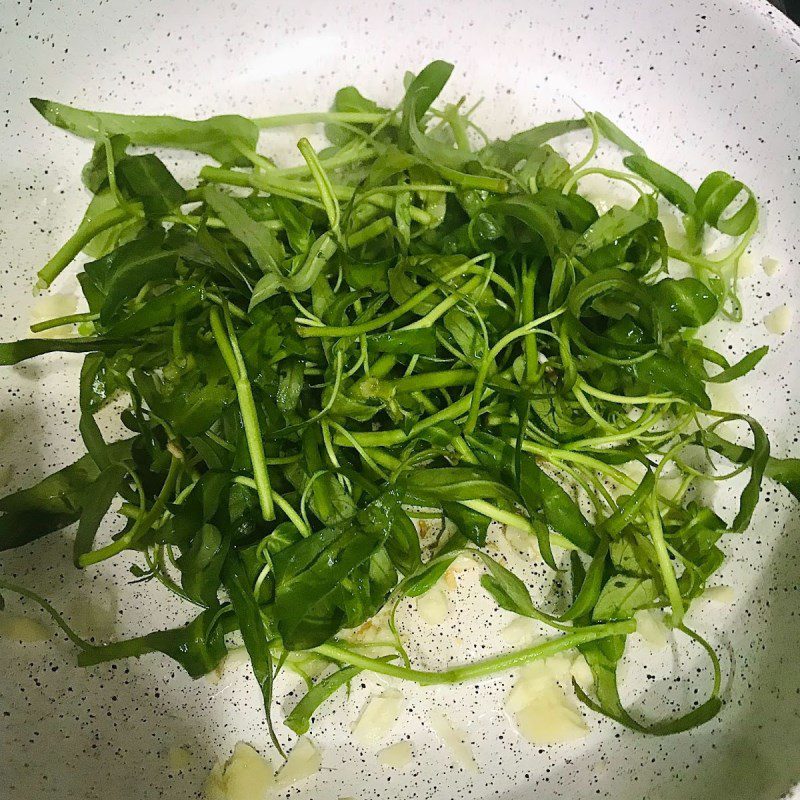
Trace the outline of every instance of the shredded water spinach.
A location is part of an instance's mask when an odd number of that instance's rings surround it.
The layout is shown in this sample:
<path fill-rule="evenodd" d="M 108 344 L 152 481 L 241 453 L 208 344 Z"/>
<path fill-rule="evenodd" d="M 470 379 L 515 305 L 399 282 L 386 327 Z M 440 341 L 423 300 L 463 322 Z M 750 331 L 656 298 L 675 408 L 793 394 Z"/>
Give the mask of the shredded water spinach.
<path fill-rule="evenodd" d="M 0 549 L 18 548 L 76 522 L 75 563 L 80 569 L 127 554 L 145 559 L 130 568 L 138 581 L 158 580 L 201 610 L 189 625 L 103 645 L 90 644 L 65 626 L 84 666 L 160 650 L 196 677 L 216 668 L 227 653 L 226 635 L 240 631 L 269 715 L 275 671 L 298 651 L 328 660 L 330 668 L 285 721 L 297 733 L 305 732 L 318 705 L 363 669 L 429 685 L 481 678 L 577 646 L 595 676 L 593 692 L 575 688 L 588 707 L 642 733 L 665 734 L 700 725 L 719 711 L 719 664 L 713 650 L 682 622 L 686 611 L 724 560 L 721 537 L 747 529 L 765 474 L 798 495 L 800 461 L 770 458 L 768 437 L 755 420 L 714 411 L 705 384 L 732 380 L 754 369 L 767 350 L 761 347 L 734 365 L 699 341 L 698 331 L 722 315 L 737 318 L 736 267 L 758 224 L 757 203 L 750 189 L 724 172 L 712 172 L 695 191 L 599 112 L 476 144 L 480 130 L 461 106 L 434 107 L 454 67 L 436 60 L 410 80 L 397 108 L 383 108 L 350 86 L 337 93 L 332 111 L 251 119 L 230 115 L 198 121 L 89 112 L 38 99 L 31 102 L 49 122 L 96 142 L 82 179 L 94 197 L 77 231 L 39 272 L 39 287 L 48 287 L 82 250 L 91 255 L 77 276 L 89 311 L 33 326 L 77 325 L 81 336 L 0 343 L 0 364 L 11 365 L 52 351 L 87 353 L 80 381 L 81 431 L 89 453 L 41 483 L 0 500 Z M 372 657 L 339 635 L 388 606 L 392 613 L 402 599 L 426 592 L 461 554 L 485 567 L 482 586 L 501 607 L 552 626 L 552 641 L 439 672 L 414 669 L 397 637 L 398 657 Z M 623 709 L 615 674 L 638 609 L 663 608 L 671 625 L 707 649 L 715 676 L 711 696 L 676 719 L 642 723 Z M 544 561 L 555 571 L 568 550 L 573 600 L 560 612 L 535 607 L 525 583 L 482 550 L 492 521 L 518 526 L 535 538 Z M 726 522 L 692 493 L 700 457 L 713 472 L 713 454 L 750 473 L 733 519 Z M 324 123 L 331 145 L 319 151 L 301 139 L 302 166 L 282 168 L 257 150 L 260 129 L 310 122 Z M 130 146 L 182 148 L 212 157 L 191 188 L 182 187 L 155 153 L 128 153 Z M 636 187 L 638 201 L 602 212 L 581 193 L 581 178 L 594 172 Z M 410 510 L 437 509 L 454 530 L 425 560 Z M 129 400 L 120 417 L 128 437 L 107 444 L 94 418 L 111 398 Z M 685 224 L 685 250 L 669 246 L 659 215 L 659 201 L 672 205 Z M 594 137 L 588 157 L 573 165 L 550 144 L 556 137 L 587 135 Z M 589 165 L 599 140 L 627 153 L 619 170 Z M 94 544 L 104 518 L 116 502 L 126 525 L 109 543 Z M 727 254 L 703 254 L 702 233 L 709 226 L 732 238 Z M 750 446 L 733 441 L 724 426 L 740 421 L 751 429 Z M 680 489 L 667 494 L 658 480 L 668 469 L 681 475 Z M 0 588 L 20 592 L 57 612 L 23 587 L 0 579 Z"/>

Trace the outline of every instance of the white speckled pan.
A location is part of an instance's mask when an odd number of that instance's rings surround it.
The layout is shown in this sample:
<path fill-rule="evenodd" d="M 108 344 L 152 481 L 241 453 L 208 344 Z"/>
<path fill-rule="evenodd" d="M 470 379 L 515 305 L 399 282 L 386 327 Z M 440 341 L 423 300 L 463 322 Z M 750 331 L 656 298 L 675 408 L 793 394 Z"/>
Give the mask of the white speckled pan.
<path fill-rule="evenodd" d="M 696 181 L 712 169 L 727 169 L 750 185 L 764 204 L 764 229 L 754 248 L 754 271 L 744 285 L 745 322 L 722 334 L 733 355 L 767 342 L 772 352 L 727 403 L 750 409 L 765 423 L 777 455 L 798 454 L 800 379 L 797 332 L 770 336 L 761 319 L 779 304 L 797 305 L 800 214 L 800 31 L 763 1 L 561 0 L 557 2 L 338 2 L 334 0 L 206 2 L 49 2 L 4 0 L 0 7 L 0 339 L 22 337 L 35 301 L 30 289 L 35 271 L 75 225 L 85 202 L 77 178 L 90 146 L 47 126 L 26 102 L 31 95 L 120 111 L 174 112 L 188 117 L 231 111 L 255 115 L 326 107 L 336 87 L 352 82 L 380 98 L 396 98 L 404 71 L 441 57 L 457 63 L 450 91 L 485 97 L 480 117 L 491 134 L 503 133 L 575 111 L 575 103 L 616 117 L 652 155 Z M 380 767 L 374 749 L 356 746 L 349 729 L 377 682 L 369 678 L 324 706 L 311 733 L 323 752 L 323 770 L 285 795 L 298 798 L 529 800 L 611 798 L 618 800 L 772 800 L 789 795 L 800 778 L 800 634 L 798 595 L 800 513 L 783 488 L 768 483 L 750 533 L 725 544 L 729 556 L 718 582 L 734 587 L 734 604 L 706 604 L 692 613 L 699 628 L 723 653 L 728 682 L 721 716 L 699 730 L 666 739 L 645 738 L 586 713 L 590 734 L 575 744 L 536 749 L 522 739 L 502 710 L 511 677 L 455 688 L 405 690 L 405 706 L 397 725 L 376 748 L 409 738 L 414 760 L 403 772 Z M 35 645 L 0 640 L 0 799 L 140 800 L 195 797 L 212 763 L 242 739 L 269 750 L 256 686 L 244 667 L 227 672 L 221 683 L 192 682 L 159 656 L 81 671 L 66 638 L 56 636 Z M 1 555 L 0 569 L 43 593 L 81 629 L 103 639 L 177 621 L 176 602 L 152 587 L 129 586 L 126 561 L 79 573 L 71 566 L 69 536 L 57 534 L 21 552 Z M 77 361 L 64 357 L 0 371 L 0 491 L 6 493 L 68 462 L 78 454 Z M 422 664 L 461 659 L 503 646 L 497 636 L 509 616 L 467 599 L 477 593 L 466 576 L 445 625 L 429 628 L 407 613 Z M 697 654 L 677 645 L 672 651 L 634 654 L 624 691 L 635 707 L 656 713 L 692 701 L 686 669 L 702 691 L 706 687 Z M 441 707 L 472 745 L 479 772 L 458 764 L 430 727 L 429 710 Z M 179 773 L 171 773 L 167 751 L 178 744 L 192 752 L 190 764 Z M 759 266 L 762 254 L 777 259 L 782 269 L 768 277 Z M 8 596 L 9 611 L 40 617 L 35 609 Z M 262 148 L 289 141 L 264 134 Z M 54 290 L 72 292 L 67 277 Z"/>

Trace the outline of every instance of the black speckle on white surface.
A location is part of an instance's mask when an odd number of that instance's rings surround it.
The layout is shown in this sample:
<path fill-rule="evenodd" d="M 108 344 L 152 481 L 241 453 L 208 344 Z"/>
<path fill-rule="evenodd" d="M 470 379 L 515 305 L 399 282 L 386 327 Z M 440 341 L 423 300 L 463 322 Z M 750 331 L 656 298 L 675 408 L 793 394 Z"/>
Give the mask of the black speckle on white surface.
<path fill-rule="evenodd" d="M 175 113 L 190 117 L 229 112 L 257 115 L 326 107 L 337 87 L 351 82 L 381 100 L 397 100 L 404 71 L 441 57 L 456 63 L 451 94 L 486 98 L 477 118 L 495 136 L 575 112 L 575 102 L 614 117 L 650 154 L 697 184 L 711 169 L 725 169 L 751 185 L 763 205 L 763 232 L 754 244 L 755 274 L 743 282 L 745 321 L 720 333 L 734 357 L 766 342 L 772 348 L 758 373 L 741 382 L 739 401 L 765 424 L 777 455 L 799 454 L 798 235 L 800 188 L 800 47 L 798 29 L 760 0 L 645 2 L 565 0 L 558 3 L 494 3 L 306 2 L 53 2 L 4 0 L 0 13 L 0 339 L 24 336 L 32 303 L 33 274 L 75 227 L 86 202 L 78 178 L 90 146 L 46 125 L 26 101 L 30 95 L 122 112 Z M 501 709 L 513 675 L 455 688 L 410 689 L 400 721 L 380 747 L 406 738 L 413 742 L 414 764 L 400 773 L 379 766 L 375 751 L 355 747 L 349 732 L 362 706 L 381 683 L 365 676 L 347 703 L 340 697 L 321 708 L 311 733 L 324 753 L 320 775 L 284 793 L 289 798 L 536 800 L 606 798 L 617 800 L 778 800 L 800 777 L 799 515 L 783 488 L 768 484 L 750 533 L 724 543 L 729 558 L 717 581 L 735 587 L 736 603 L 699 608 L 693 621 L 724 654 L 727 703 L 718 719 L 698 730 L 666 739 L 644 738 L 586 713 L 591 735 L 575 744 L 542 749 L 524 742 Z M 242 739 L 270 752 L 257 688 L 243 666 L 217 685 L 191 680 L 160 655 L 82 670 L 74 666 L 74 649 L 62 635 L 42 644 L 0 645 L 0 796 L 9 800 L 174 798 L 195 796 L 214 760 Z M 157 586 L 129 586 L 126 559 L 78 573 L 71 565 L 69 536 L 56 535 L 20 552 L 0 553 L 0 572 L 46 595 L 82 632 L 119 637 L 177 623 L 186 611 Z M 0 371 L 0 491 L 32 482 L 78 456 L 77 359 L 59 357 Z M 678 653 L 633 658 L 624 686 L 633 708 L 655 714 L 688 706 L 708 686 L 701 656 L 680 641 Z M 461 614 L 419 636 L 419 663 L 432 665 L 492 653 L 507 614 L 465 604 Z M 481 772 L 476 777 L 454 762 L 425 719 L 433 706 L 444 708 L 457 727 L 467 730 Z M 769 336 L 760 319 L 781 303 L 795 304 L 795 327 L 783 337 Z M 191 765 L 180 776 L 170 774 L 166 751 L 177 744 L 192 751 Z M 294 152 L 291 134 L 264 134 L 261 147 L 284 156 Z M 782 270 L 768 278 L 757 265 L 763 255 L 777 258 Z M 190 174 L 190 157 L 170 154 L 169 165 Z M 279 687 L 288 709 L 298 697 L 289 679 Z M 9 596 L 9 607 L 38 616 L 36 609 Z M 72 291 L 66 275 L 55 290 Z"/>

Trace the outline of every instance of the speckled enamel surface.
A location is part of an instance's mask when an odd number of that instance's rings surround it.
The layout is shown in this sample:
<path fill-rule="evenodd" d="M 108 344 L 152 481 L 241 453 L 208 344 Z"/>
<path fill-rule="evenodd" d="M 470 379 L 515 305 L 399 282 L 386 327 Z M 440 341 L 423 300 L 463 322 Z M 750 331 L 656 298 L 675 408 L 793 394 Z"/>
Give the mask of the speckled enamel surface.
<path fill-rule="evenodd" d="M 501 134 L 575 111 L 575 103 L 615 118 L 655 157 L 696 183 L 711 169 L 726 169 L 750 185 L 764 204 L 763 232 L 753 246 L 754 274 L 743 281 L 744 323 L 721 331 L 719 340 L 733 357 L 766 342 L 772 349 L 759 370 L 721 403 L 751 410 L 765 424 L 778 456 L 800 452 L 799 259 L 800 195 L 800 31 L 763 2 L 602 2 L 326 2 L 15 2 L 4 0 L 0 13 L 0 338 L 23 337 L 34 305 L 33 274 L 74 227 L 86 202 L 78 175 L 91 147 L 43 123 L 26 101 L 33 95 L 89 107 L 193 116 L 230 112 L 257 115 L 327 107 L 336 87 L 352 82 L 377 99 L 397 99 L 404 71 L 441 57 L 457 64 L 450 93 L 485 98 L 478 117 L 490 134 Z M 525 743 L 502 708 L 514 675 L 461 687 L 403 688 L 405 703 L 397 725 L 373 747 L 356 746 L 349 733 L 367 699 L 385 685 L 371 677 L 355 681 L 349 701 L 339 695 L 321 708 L 311 732 L 324 757 L 319 775 L 283 793 L 289 798 L 576 800 L 778 800 L 800 777 L 800 593 L 800 514 L 783 488 L 767 483 L 750 532 L 724 543 L 729 558 L 716 582 L 734 587 L 734 604 L 700 603 L 690 619 L 723 653 L 726 704 L 718 719 L 698 730 L 666 739 L 646 738 L 585 713 L 590 735 L 575 744 L 544 748 Z M 244 664 L 227 672 L 220 683 L 193 682 L 160 656 L 79 670 L 69 641 L 56 634 L 46 643 L 0 642 L 0 798 L 11 800 L 194 798 L 213 762 L 241 739 L 270 752 L 257 689 Z M 0 570 L 46 595 L 83 632 L 105 639 L 174 624 L 187 613 L 159 586 L 132 585 L 126 557 L 79 573 L 71 565 L 69 535 L 57 534 L 21 551 L 0 554 Z M 59 357 L 0 371 L 0 492 L 20 487 L 69 462 L 79 453 L 76 358 Z M 413 657 L 430 667 L 508 648 L 498 634 L 512 617 L 482 601 L 476 574 L 466 570 L 449 596 L 450 612 L 444 623 L 430 627 L 409 607 L 400 614 Z M 653 714 L 688 705 L 709 687 L 701 654 L 680 641 L 658 654 L 635 642 L 623 690 L 635 709 Z M 432 708 L 441 708 L 472 745 L 478 773 L 456 762 L 429 725 Z M 381 766 L 376 752 L 403 739 L 412 742 L 412 762 L 402 771 Z M 767 333 L 761 318 L 784 302 L 794 308 L 795 326 L 782 336 Z M 292 150 L 288 135 L 264 134 L 260 148 L 286 156 Z M 279 709 L 290 708 L 297 696 L 297 679 L 279 681 Z M 178 745 L 191 752 L 188 768 L 171 773 L 168 750 Z M 524 569 L 530 583 L 552 578 L 529 558 Z M 29 604 L 7 596 L 8 612 L 41 615 Z M 762 255 L 778 259 L 779 272 L 768 277 L 759 265 Z M 73 285 L 65 275 L 53 290 L 71 294 Z M 166 159 L 181 174 L 190 159 Z"/>

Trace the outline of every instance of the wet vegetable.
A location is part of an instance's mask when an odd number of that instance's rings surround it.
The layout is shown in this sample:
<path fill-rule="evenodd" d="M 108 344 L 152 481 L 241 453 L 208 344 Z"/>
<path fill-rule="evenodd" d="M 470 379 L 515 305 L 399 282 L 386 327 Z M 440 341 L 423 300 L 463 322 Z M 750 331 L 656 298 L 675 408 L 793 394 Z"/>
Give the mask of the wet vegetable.
<path fill-rule="evenodd" d="M 683 623 L 685 612 L 723 561 L 724 536 L 747 530 L 765 474 L 798 495 L 798 461 L 771 459 L 767 436 L 755 420 L 714 411 L 705 384 L 733 380 L 759 366 L 764 347 L 733 364 L 700 342 L 698 331 L 722 314 L 737 317 L 736 270 L 757 224 L 757 204 L 749 189 L 724 172 L 712 172 L 697 189 L 647 156 L 642 148 L 602 114 L 546 123 L 497 141 L 486 140 L 462 105 L 436 105 L 454 67 L 437 60 L 412 77 L 397 109 L 384 109 L 349 86 L 337 93 L 332 112 L 249 119 L 231 115 L 196 121 L 82 111 L 47 101 L 31 101 L 49 122 L 95 143 L 82 179 L 95 196 L 75 234 L 39 273 L 40 287 L 51 285 L 82 250 L 91 255 L 78 274 L 88 310 L 34 326 L 36 332 L 65 324 L 78 325 L 81 336 L 0 343 L 0 364 L 9 365 L 52 352 L 86 353 L 80 384 L 81 431 L 89 453 L 39 484 L 0 500 L 0 549 L 20 547 L 76 522 L 75 564 L 85 570 L 109 558 L 131 558 L 138 581 L 158 580 L 200 611 L 188 626 L 103 645 L 90 644 L 65 627 L 86 665 L 160 650 L 196 677 L 218 666 L 236 632 L 240 633 L 269 715 L 275 671 L 310 652 L 331 666 L 285 722 L 302 734 L 319 704 L 364 669 L 428 685 L 475 679 L 577 646 L 593 669 L 594 691 L 576 690 L 588 706 L 637 731 L 662 735 L 702 724 L 719 710 L 719 664 L 711 648 Z M 343 634 L 404 597 L 424 594 L 459 556 L 476 559 L 486 573 L 481 585 L 501 607 L 554 627 L 554 638 L 545 643 L 438 673 L 410 666 L 398 638 L 398 656 L 372 657 Z M 637 610 L 665 608 L 669 624 L 707 648 L 716 678 L 709 699 L 676 719 L 644 724 L 621 705 L 615 674 Z M 570 568 L 572 597 L 560 612 L 535 607 L 525 583 L 482 550 L 492 521 L 527 531 L 552 569 Z M 694 497 L 691 487 L 715 453 L 750 473 L 730 523 Z M 305 122 L 324 123 L 332 145 L 318 152 L 303 138 L 301 166 L 281 167 L 257 151 L 259 129 Z M 188 149 L 214 158 L 187 189 L 155 154 L 128 153 L 129 145 Z M 594 172 L 637 188 L 636 202 L 602 211 L 581 194 L 581 178 Z M 420 506 L 439 512 L 450 524 L 426 559 L 413 522 Z M 122 394 L 125 438 L 107 444 L 94 417 Z M 670 247 L 659 217 L 659 198 L 678 209 L 687 230 L 686 249 Z M 600 139 L 627 152 L 623 173 L 590 164 Z M 593 137 L 588 157 L 573 165 L 556 148 L 562 135 Z M 699 247 L 706 225 L 732 237 L 728 253 L 710 257 Z M 126 521 L 123 530 L 103 543 L 103 520 L 113 507 Z M 752 443 L 740 446 L 730 427 L 744 422 Z M 41 601 L 25 589 L 3 579 L 0 586 Z M 661 480 L 668 472 L 681 478 L 670 492 Z"/>

